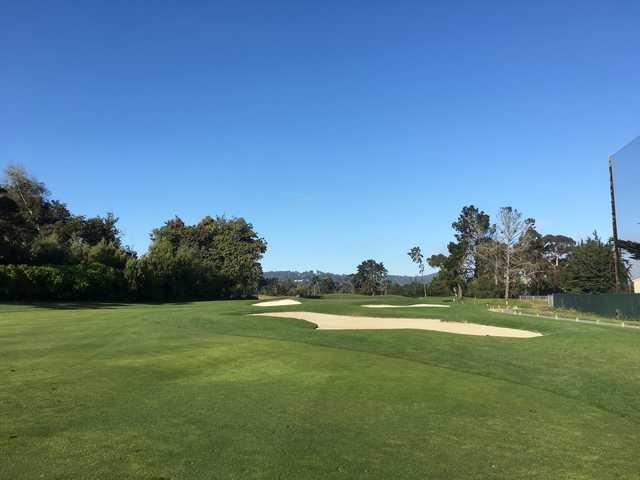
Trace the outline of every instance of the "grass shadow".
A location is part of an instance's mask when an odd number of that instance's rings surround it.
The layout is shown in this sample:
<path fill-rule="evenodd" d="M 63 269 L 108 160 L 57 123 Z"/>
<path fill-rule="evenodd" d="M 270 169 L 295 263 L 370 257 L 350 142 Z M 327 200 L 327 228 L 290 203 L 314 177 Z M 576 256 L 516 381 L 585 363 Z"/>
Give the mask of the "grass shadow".
<path fill-rule="evenodd" d="M 14 304 L 12 305 L 55 310 L 71 310 L 94 309 L 112 309 L 124 307 L 147 306 L 159 306 L 161 305 L 170 306 L 191 305 L 198 301 L 187 300 L 183 301 L 148 302 L 132 302 L 104 301 L 100 302 L 96 301 L 71 301 L 49 302 L 35 302 Z"/>
<path fill-rule="evenodd" d="M 36 307 L 37 308 L 59 310 L 70 310 L 93 309 L 110 309 L 132 305 L 131 303 L 109 302 L 92 302 L 88 301 L 86 302 L 35 302 L 22 305 Z"/>

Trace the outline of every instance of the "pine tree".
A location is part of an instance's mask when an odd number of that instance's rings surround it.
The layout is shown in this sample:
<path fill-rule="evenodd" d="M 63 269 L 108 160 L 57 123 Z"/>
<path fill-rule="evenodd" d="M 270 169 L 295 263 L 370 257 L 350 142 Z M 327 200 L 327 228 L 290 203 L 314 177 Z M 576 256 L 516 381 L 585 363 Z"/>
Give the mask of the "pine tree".
<path fill-rule="evenodd" d="M 586 239 L 578 244 L 573 251 L 567 265 L 567 276 L 565 284 L 565 290 L 572 293 L 588 294 L 601 293 L 607 293 L 613 291 L 615 284 L 612 250 L 610 245 L 603 243 L 595 232 L 594 237 Z"/>

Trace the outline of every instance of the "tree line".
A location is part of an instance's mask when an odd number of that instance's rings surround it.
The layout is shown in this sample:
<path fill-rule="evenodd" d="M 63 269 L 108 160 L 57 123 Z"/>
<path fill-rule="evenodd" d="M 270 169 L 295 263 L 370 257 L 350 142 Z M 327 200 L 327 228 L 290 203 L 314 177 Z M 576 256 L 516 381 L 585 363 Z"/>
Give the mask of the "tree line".
<path fill-rule="evenodd" d="M 414 247 L 407 253 L 417 266 L 419 274 L 423 274 L 426 265 L 439 270 L 428 287 L 428 292 L 433 295 L 453 295 L 459 299 L 466 295 L 478 297 L 503 297 L 507 299 L 523 294 L 532 295 L 543 295 L 563 292 L 584 294 L 607 293 L 614 291 L 616 284 L 612 241 L 603 241 L 595 231 L 592 236 L 578 242 L 568 236 L 557 234 L 541 234 L 537 229 L 535 219 L 524 217 L 520 211 L 511 207 L 500 208 L 495 224 L 486 212 L 472 205 L 463 207 L 459 216 L 452 224 L 455 240 L 449 243 L 445 254 L 435 254 L 426 259 L 419 247 Z M 623 289 L 628 290 L 630 285 L 630 267 L 624 259 L 618 264 Z M 632 254 L 634 245 L 622 245 Z"/>
<path fill-rule="evenodd" d="M 359 264 L 355 273 L 344 277 L 337 282 L 332 278 L 316 276 L 305 282 L 283 281 L 272 278 L 262 283 L 262 293 L 274 295 L 314 296 L 326 293 L 357 293 L 370 295 L 395 294 L 414 297 L 425 296 L 454 296 L 459 299 L 468 296 L 483 298 L 512 298 L 521 295 L 544 295 L 562 292 L 584 294 L 609 293 L 616 289 L 613 247 L 612 240 L 603 241 L 595 231 L 591 237 L 578 241 L 563 234 L 542 234 L 537 230 L 535 219 L 525 217 L 519 210 L 506 206 L 499 210 L 496 221 L 492 222 L 490 215 L 474 206 L 464 206 L 458 217 L 452 224 L 455 239 L 447 245 L 447 252 L 426 257 L 419 246 L 412 246 L 406 254 L 417 267 L 417 281 L 406 285 L 399 285 L 391 282 L 384 263 L 369 258 Z M 623 258 L 619 265 L 622 288 L 628 292 L 631 285 L 629 264 Z M 632 258 L 640 259 L 640 249 L 637 243 L 621 241 L 620 245 Z M 427 266 L 437 269 L 437 273 L 427 281 L 424 274 Z"/>
<path fill-rule="evenodd" d="M 256 295 L 262 274 L 261 259 L 268 245 L 243 218 L 205 217 L 195 225 L 186 225 L 178 216 L 152 231 L 149 251 L 140 257 L 132 248 L 123 245 L 116 218 L 111 212 L 104 216 L 88 217 L 71 213 L 64 203 L 52 198 L 46 186 L 21 168 L 10 166 L 5 170 L 5 179 L 0 185 L 0 300 L 132 300 L 161 301 L 203 298 L 236 298 Z"/>
<path fill-rule="evenodd" d="M 147 253 L 140 256 L 131 248 L 123 245 L 116 217 L 111 213 L 101 216 L 89 217 L 72 213 L 63 202 L 52 198 L 47 186 L 20 168 L 11 166 L 5 170 L 5 179 L 0 185 L 0 300 L 131 300 L 162 301 L 204 298 L 240 298 L 253 296 L 258 292 L 280 296 L 298 295 L 312 297 L 328 293 L 397 294 L 409 296 L 443 295 L 510 298 L 522 294 L 540 295 L 558 292 L 585 293 L 608 293 L 615 289 L 613 241 L 604 241 L 596 234 L 578 242 L 564 235 L 538 233 L 535 220 L 510 207 L 501 208 L 494 223 L 488 214 L 472 205 L 464 207 L 452 226 L 455 240 L 448 244 L 446 253 L 425 257 L 420 247 L 414 246 L 406 253 L 417 266 L 419 281 L 404 285 L 393 283 L 383 263 L 370 259 L 360 262 L 354 274 L 341 276 L 316 274 L 302 282 L 291 279 L 264 278 L 260 262 L 268 245 L 243 218 L 205 217 L 191 226 L 176 216 L 151 232 L 151 244 Z M 623 258 L 618 265 L 623 289 L 630 285 L 629 264 Z M 620 245 L 633 258 L 640 259 L 640 244 L 621 240 Z M 439 271 L 428 284 L 423 273 L 427 265 Z"/>
<path fill-rule="evenodd" d="M 323 294 L 343 293 L 354 294 L 377 295 L 392 294 L 410 296 L 418 296 L 417 283 L 401 284 L 392 280 L 395 276 L 390 276 L 384 264 L 370 258 L 361 262 L 356 268 L 356 272 L 349 275 L 338 275 L 318 272 L 309 278 L 299 280 L 276 278 L 263 279 L 260 290 L 262 294 L 277 296 L 290 296 L 295 295 L 303 297 L 317 297 Z"/>

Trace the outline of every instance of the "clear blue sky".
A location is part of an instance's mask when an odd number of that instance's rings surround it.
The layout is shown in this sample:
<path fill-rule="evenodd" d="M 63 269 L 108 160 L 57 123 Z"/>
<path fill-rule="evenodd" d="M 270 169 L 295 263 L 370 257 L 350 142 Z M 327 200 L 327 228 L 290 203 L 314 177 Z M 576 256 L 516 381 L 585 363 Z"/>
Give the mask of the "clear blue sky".
<path fill-rule="evenodd" d="M 208 213 L 246 217 L 269 242 L 264 269 L 314 269 L 351 273 L 359 261 L 369 257 L 384 261 L 392 273 L 414 273 L 405 251 L 417 243 L 429 254 L 442 251 L 452 235 L 450 225 L 463 205 L 474 204 L 494 215 L 499 207 L 510 204 L 538 220 L 540 231 L 582 237 L 596 229 L 609 235 L 607 157 L 640 133 L 640 2 L 376 2 L 372 1 L 298 2 L 54 2 L 6 1 L 0 16 L 0 163 L 18 162 L 48 184 L 55 197 L 65 200 L 74 212 L 92 215 L 113 211 L 118 217 L 127 243 L 144 252 L 150 230 L 176 214 L 191 223 Z"/>

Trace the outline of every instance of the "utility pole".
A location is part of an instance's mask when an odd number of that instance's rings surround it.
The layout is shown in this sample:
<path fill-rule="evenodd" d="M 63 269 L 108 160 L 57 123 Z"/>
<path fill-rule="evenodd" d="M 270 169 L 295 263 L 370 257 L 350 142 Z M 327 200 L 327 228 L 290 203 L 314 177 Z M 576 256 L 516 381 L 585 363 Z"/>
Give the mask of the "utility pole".
<path fill-rule="evenodd" d="M 614 182 L 613 171 L 613 157 L 609 156 L 608 162 L 609 168 L 610 185 L 611 207 L 613 238 L 614 273 L 615 277 L 615 290 L 618 294 L 620 291 L 620 278 L 619 271 L 620 259 L 618 245 L 618 239 L 615 198 Z"/>

